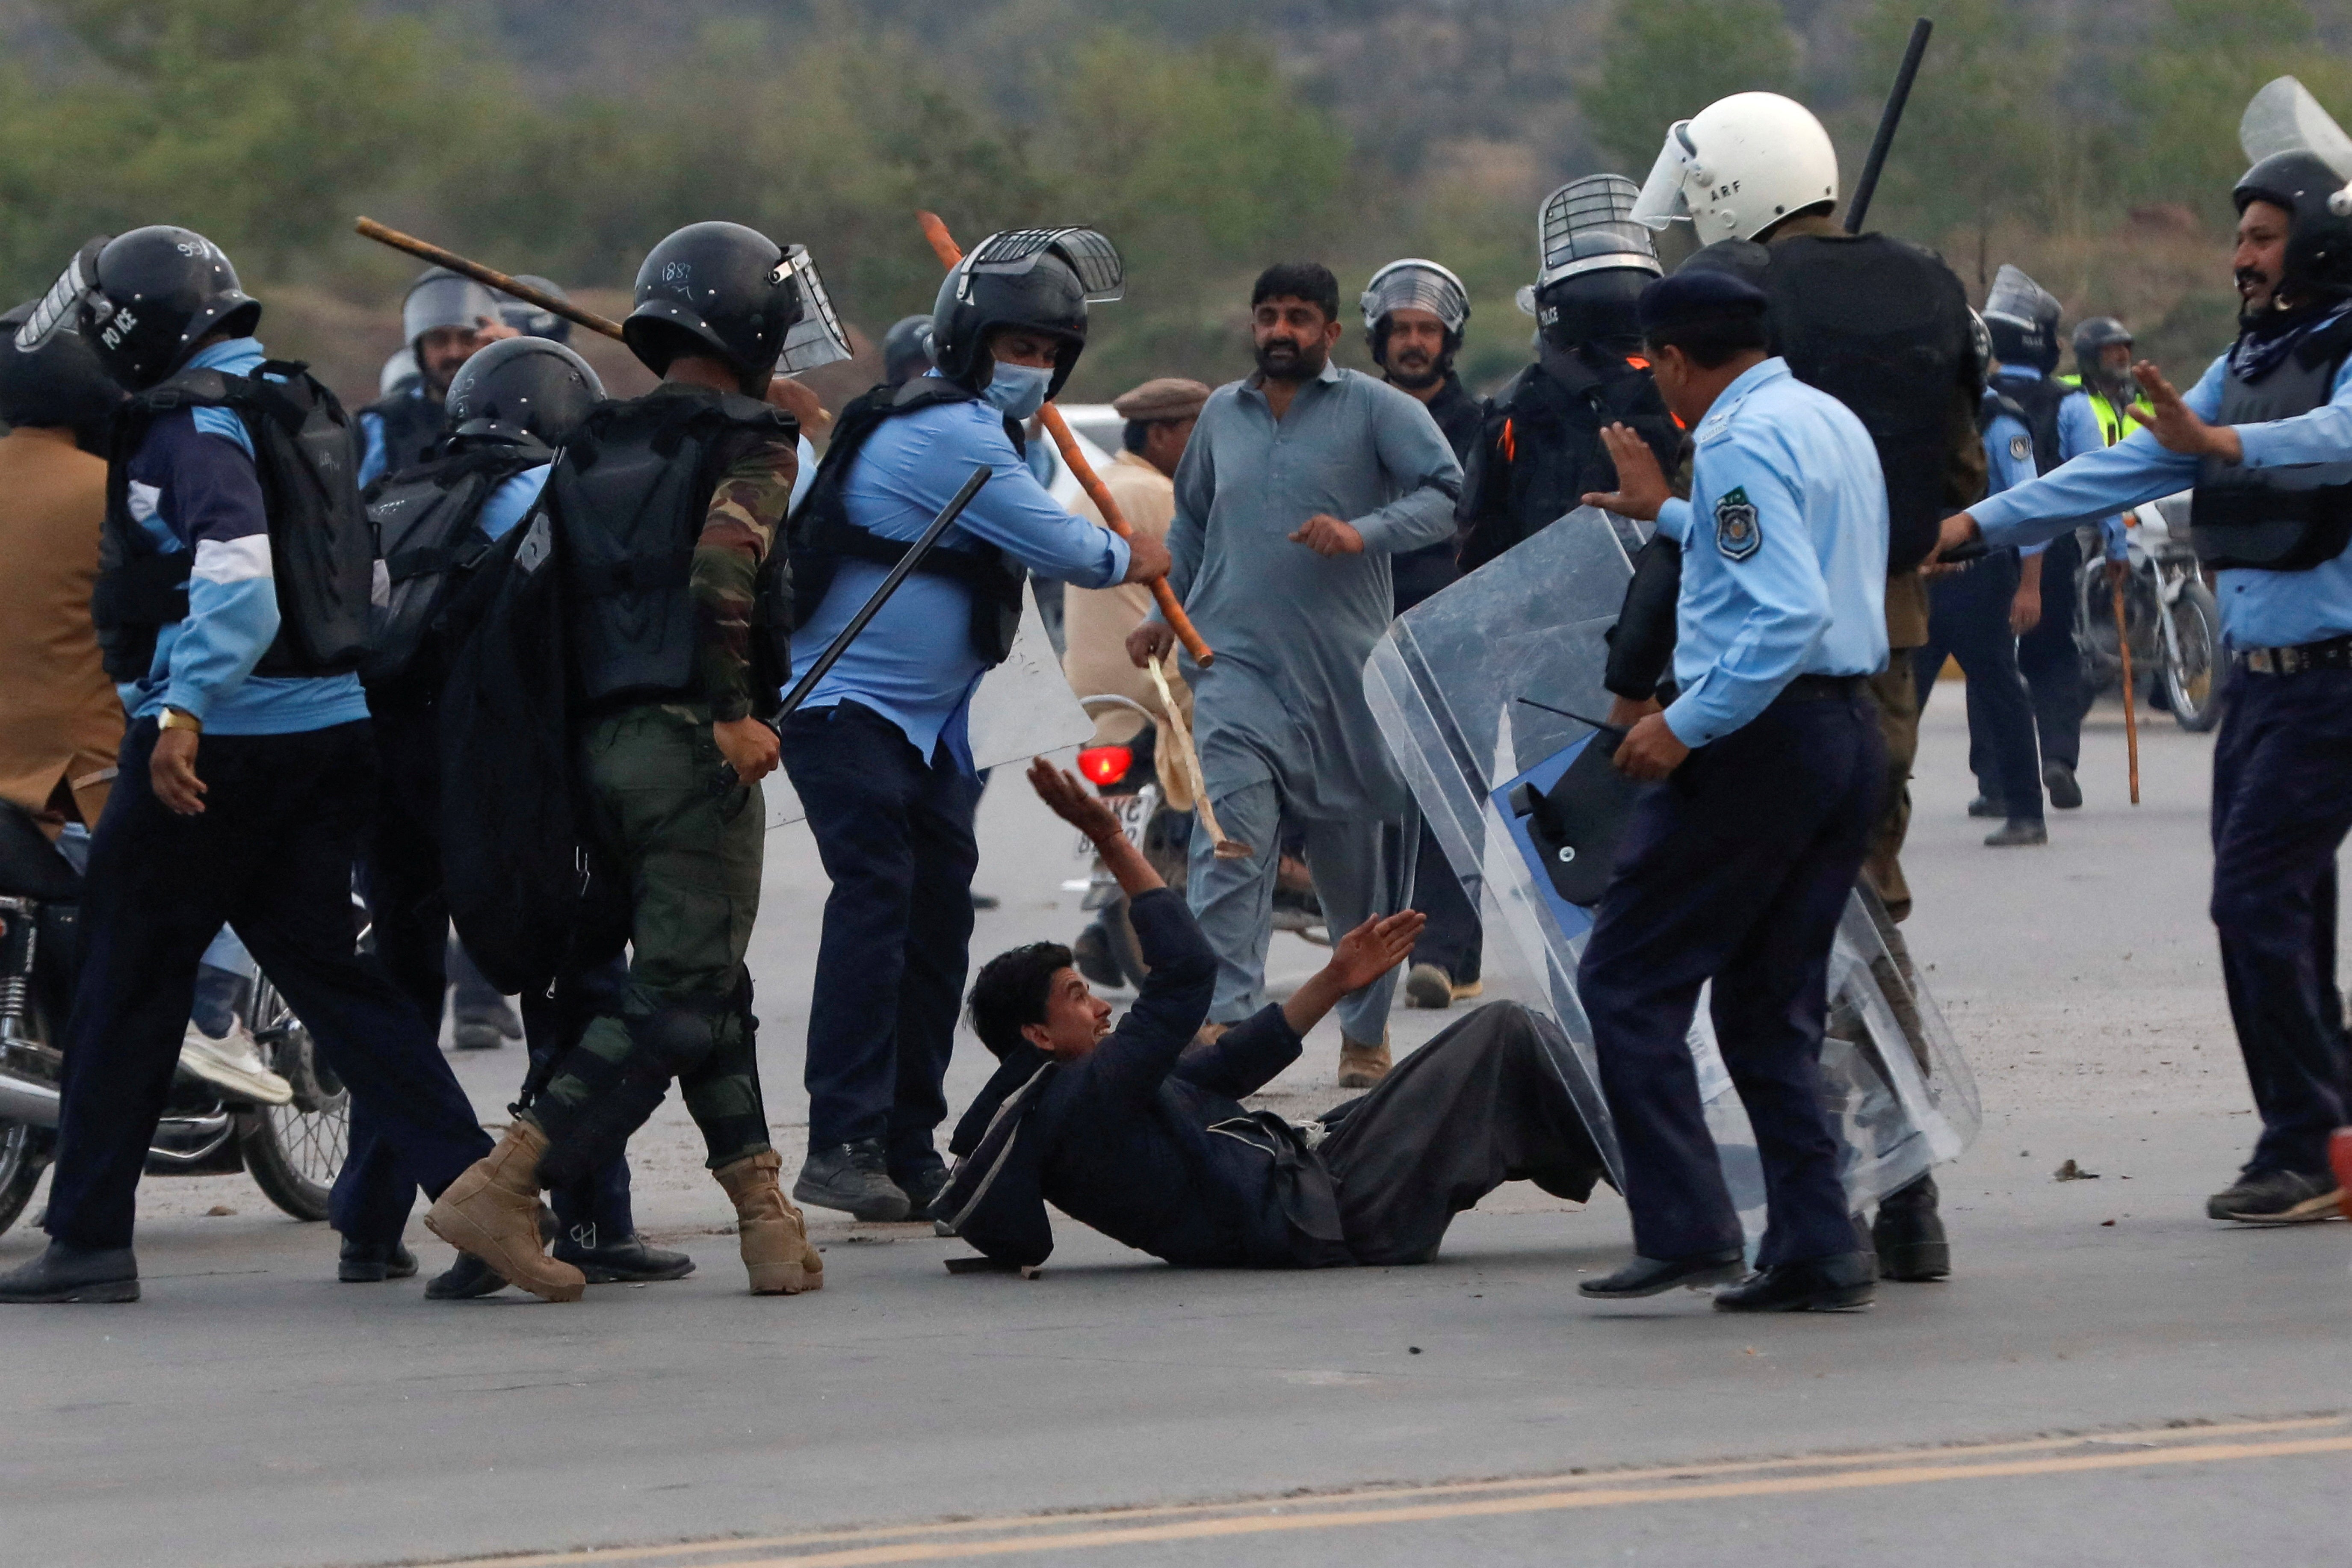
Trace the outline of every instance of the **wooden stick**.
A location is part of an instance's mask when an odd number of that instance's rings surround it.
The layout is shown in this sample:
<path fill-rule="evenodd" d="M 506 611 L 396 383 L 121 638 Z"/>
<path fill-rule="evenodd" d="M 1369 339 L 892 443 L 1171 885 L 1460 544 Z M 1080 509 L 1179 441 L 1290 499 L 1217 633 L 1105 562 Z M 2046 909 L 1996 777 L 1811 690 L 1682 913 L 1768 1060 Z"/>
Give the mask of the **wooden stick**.
<path fill-rule="evenodd" d="M 1058 409 L 1049 401 L 1040 410 L 1042 420 L 1069 469 L 1096 505 L 1111 531 L 1122 538 L 1132 538 L 1132 530 L 1108 488 L 1091 468 Z M 1164 577 L 1148 580 L 1160 613 L 1197 664 L 1206 668 L 1215 657 L 1189 619 Z M 924 210 L 917 215 L 923 232 L 944 268 L 953 269 L 963 254 L 938 216 Z"/>
<path fill-rule="evenodd" d="M 360 235 L 457 273 L 616 341 L 625 341 L 621 324 L 449 251 L 363 216 L 357 218 L 354 228 Z"/>
<path fill-rule="evenodd" d="M 1250 846 L 1225 837 L 1215 816 L 1195 745 L 1172 694 L 1170 682 L 1158 659 L 1146 665 L 1162 702 L 1170 730 L 1178 742 L 1181 761 L 1192 784 L 1198 819 L 1212 839 L 1214 858 L 1226 859 L 1245 858 L 1255 853 Z"/>
<path fill-rule="evenodd" d="M 2140 804 L 2138 752 L 2134 697 L 2134 677 L 2128 637 L 2123 584 L 2119 577 L 2113 581 L 2113 611 L 2118 634 L 2127 747 L 2130 803 L 2136 806 Z"/>

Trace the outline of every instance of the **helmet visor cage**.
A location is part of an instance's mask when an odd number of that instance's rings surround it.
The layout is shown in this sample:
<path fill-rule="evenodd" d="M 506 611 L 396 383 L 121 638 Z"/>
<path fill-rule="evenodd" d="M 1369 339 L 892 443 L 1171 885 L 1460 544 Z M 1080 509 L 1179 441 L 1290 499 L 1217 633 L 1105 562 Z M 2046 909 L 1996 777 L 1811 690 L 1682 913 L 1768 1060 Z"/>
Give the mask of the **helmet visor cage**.
<path fill-rule="evenodd" d="M 95 258 L 107 242 L 105 236 L 86 242 L 45 295 L 34 304 L 26 321 L 14 335 L 17 350 L 36 353 L 61 331 L 75 328 L 83 304 L 89 304 L 94 317 L 101 321 L 112 313 L 110 306 L 94 288 Z"/>
<path fill-rule="evenodd" d="M 1656 274 L 1661 270 L 1647 227 L 1632 216 L 1642 194 L 1630 179 L 1613 174 L 1577 180 L 1552 194 L 1538 215 L 1538 237 L 1541 264 L 1536 289 L 1587 272 L 1613 268 L 1635 268 Z"/>
<path fill-rule="evenodd" d="M 792 244 L 772 275 L 771 281 L 779 285 L 789 277 L 797 286 L 800 304 L 799 319 L 785 332 L 776 367 L 783 374 L 795 374 L 851 357 L 848 337 L 806 247 Z"/>
<path fill-rule="evenodd" d="M 1685 195 L 1685 181 L 1696 155 L 1689 136 L 1689 120 L 1675 121 L 1628 216 L 1652 230 L 1663 230 L 1675 221 L 1688 221 L 1692 216 Z"/>
<path fill-rule="evenodd" d="M 1123 264 L 1116 248 L 1105 236 L 1091 228 L 1073 227 L 1002 231 L 985 237 L 973 250 L 968 261 L 968 272 L 979 274 L 1022 275 L 1032 269 L 1039 257 L 1050 251 L 1058 254 L 1076 274 L 1088 303 L 1112 302 L 1123 298 Z"/>
<path fill-rule="evenodd" d="M 1465 291 L 1456 276 L 1434 264 L 1416 259 L 1391 263 L 1375 274 L 1360 300 L 1367 331 L 1377 331 L 1380 321 L 1400 308 L 1416 308 L 1436 316 L 1446 333 L 1459 333 L 1470 311 Z"/>

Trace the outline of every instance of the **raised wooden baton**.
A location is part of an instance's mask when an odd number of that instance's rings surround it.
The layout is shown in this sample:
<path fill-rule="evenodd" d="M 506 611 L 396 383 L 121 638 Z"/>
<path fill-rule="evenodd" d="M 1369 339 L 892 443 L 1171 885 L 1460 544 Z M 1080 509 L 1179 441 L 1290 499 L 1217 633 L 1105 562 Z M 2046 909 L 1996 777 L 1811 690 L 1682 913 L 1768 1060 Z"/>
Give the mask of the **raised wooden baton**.
<path fill-rule="evenodd" d="M 435 245 L 394 229 L 363 216 L 355 221 L 355 229 L 360 235 L 457 273 L 616 341 L 625 341 L 619 323 Z"/>

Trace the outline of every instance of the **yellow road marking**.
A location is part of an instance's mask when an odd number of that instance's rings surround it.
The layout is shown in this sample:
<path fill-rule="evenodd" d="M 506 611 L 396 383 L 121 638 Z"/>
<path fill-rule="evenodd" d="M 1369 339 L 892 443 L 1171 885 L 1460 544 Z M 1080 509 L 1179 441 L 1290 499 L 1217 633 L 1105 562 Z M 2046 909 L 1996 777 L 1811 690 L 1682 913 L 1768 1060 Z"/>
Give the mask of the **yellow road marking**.
<path fill-rule="evenodd" d="M 2345 1416 L 2315 1417 L 2131 1430 L 1924 1449 L 1918 1447 L 1769 1459 L 1717 1462 L 1413 1487 L 1373 1488 L 1301 1497 L 1025 1515 L 694 1542 L 466 1559 L 467 1568 L 559 1568 L 751 1552 L 764 1554 L 707 1564 L 703 1568 L 808 1568 L 954 1560 L 1109 1545 L 1173 1542 L 1371 1524 L 1393 1524 L 1666 1501 L 1785 1495 L 1972 1479 L 2053 1475 L 2180 1463 L 2205 1463 L 2352 1450 L 2352 1435 L 2264 1442 L 2216 1441 L 2343 1427 Z M 2141 1446 L 2134 1452 L 2064 1456 L 2053 1451 L 2121 1441 Z M 1312 1513 L 1239 1512 L 1296 1507 L 1312 1502 L 1326 1508 Z M 1013 1531 L 1001 1540 L 960 1542 L 940 1537 Z M 793 1548 L 848 1548 L 803 1556 Z M 1398 1506 L 1408 1498 L 1454 1500 Z M 1533 1489 L 1533 1495 L 1498 1498 L 1494 1493 Z M 1983 1462 L 1997 1455 L 2042 1456 Z M 1698 1478 L 1750 1476 L 1696 1484 Z M 1827 1473 L 1759 1476 L 1759 1471 Z"/>

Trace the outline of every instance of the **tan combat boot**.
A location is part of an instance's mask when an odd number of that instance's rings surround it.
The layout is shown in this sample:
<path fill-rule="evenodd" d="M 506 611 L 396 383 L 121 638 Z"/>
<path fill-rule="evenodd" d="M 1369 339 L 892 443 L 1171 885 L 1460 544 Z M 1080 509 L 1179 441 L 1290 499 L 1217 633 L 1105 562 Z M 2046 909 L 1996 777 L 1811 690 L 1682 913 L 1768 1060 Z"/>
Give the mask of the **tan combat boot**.
<path fill-rule="evenodd" d="M 548 1146 L 545 1135 L 537 1126 L 519 1119 L 509 1123 L 495 1150 L 455 1179 L 427 1212 L 423 1223 L 436 1237 L 484 1263 L 511 1283 L 551 1301 L 573 1301 L 581 1298 L 586 1279 L 579 1269 L 546 1255 L 540 1223 L 540 1190 L 535 1171 Z"/>
<path fill-rule="evenodd" d="M 781 1154 L 770 1150 L 720 1166 L 713 1173 L 735 1205 L 739 1220 L 739 1249 L 754 1294 L 793 1294 L 820 1289 L 824 1284 L 822 1257 L 807 1238 L 803 1214 L 783 1195 L 779 1182 Z"/>
<path fill-rule="evenodd" d="M 1389 1075 L 1392 1059 L 1386 1032 L 1378 1045 L 1365 1045 L 1343 1035 L 1337 1085 L 1343 1089 L 1368 1089 L 1376 1086 Z"/>

